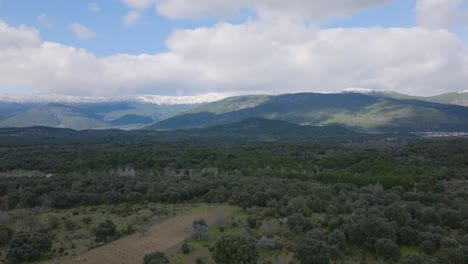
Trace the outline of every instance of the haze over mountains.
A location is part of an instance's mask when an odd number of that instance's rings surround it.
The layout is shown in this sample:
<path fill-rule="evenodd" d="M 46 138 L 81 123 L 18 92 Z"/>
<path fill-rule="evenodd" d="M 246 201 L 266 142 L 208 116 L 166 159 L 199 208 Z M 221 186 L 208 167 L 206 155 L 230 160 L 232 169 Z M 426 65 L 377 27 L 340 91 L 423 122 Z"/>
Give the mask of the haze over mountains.
<path fill-rule="evenodd" d="M 0 95 L 0 127 L 18 127 L 41 126 L 68 128 L 80 130 L 87 129 L 105 129 L 109 128 L 171 130 L 180 129 L 203 128 L 230 124 L 253 118 L 280 120 L 299 125 L 321 126 L 338 125 L 354 131 L 374 133 L 420 131 L 468 131 L 468 92 L 446 94 L 430 97 L 418 97 L 390 92 L 383 92 L 364 89 L 347 89 L 342 92 L 333 94 L 306 93 L 277 95 L 250 95 L 225 98 L 219 94 L 211 94 L 203 96 L 181 97 L 169 97 L 145 95 L 105 98 L 58 96 L 22 96 Z"/>

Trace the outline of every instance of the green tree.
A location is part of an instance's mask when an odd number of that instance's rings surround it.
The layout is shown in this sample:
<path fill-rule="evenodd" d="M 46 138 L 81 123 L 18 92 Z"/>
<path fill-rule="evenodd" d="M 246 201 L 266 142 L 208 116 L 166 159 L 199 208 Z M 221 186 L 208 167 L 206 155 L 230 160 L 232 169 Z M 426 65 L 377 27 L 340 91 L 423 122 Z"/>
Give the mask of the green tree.
<path fill-rule="evenodd" d="M 305 232 L 313 228 L 313 226 L 312 222 L 309 218 L 302 216 L 304 215 L 300 213 L 296 213 L 294 214 L 293 214 L 287 218 L 287 224 L 289 228 L 290 229 L 297 232 L 297 233 L 301 232 Z"/>
<path fill-rule="evenodd" d="M 117 233 L 116 226 L 112 221 L 108 220 L 107 220 L 104 222 L 99 224 L 93 231 L 94 234 L 96 238 L 96 241 L 101 242 L 101 241 L 105 241 L 111 237 L 115 236 Z"/>
<path fill-rule="evenodd" d="M 214 261 L 218 264 L 253 264 L 257 263 L 259 256 L 257 251 L 253 240 L 249 238 L 243 236 L 237 235 L 224 235 L 216 242 L 213 254 Z"/>
<path fill-rule="evenodd" d="M 375 244 L 375 248 L 377 255 L 384 257 L 386 259 L 390 259 L 396 261 L 400 258 L 400 249 L 392 240 L 384 238 L 381 238 L 377 240 Z"/>
<path fill-rule="evenodd" d="M 9 244 L 10 249 L 9 250 L 7 257 L 8 260 L 13 263 L 17 263 L 25 261 L 30 261 L 39 259 L 44 253 L 48 252 L 51 248 L 52 244 L 49 238 L 43 234 L 37 233 L 19 233 L 13 237 Z"/>
<path fill-rule="evenodd" d="M 145 256 L 144 257 L 143 264 L 169 264 L 170 262 L 169 260 L 164 253 L 160 252 L 154 252 L 156 253 L 149 254 Z"/>
<path fill-rule="evenodd" d="M 250 216 L 246 218 L 246 222 L 249 228 L 254 229 L 256 229 L 258 227 L 257 218 L 253 217 L 254 216 Z"/>
<path fill-rule="evenodd" d="M 302 264 L 328 264 L 330 260 L 329 248 L 323 240 L 319 239 L 316 232 L 309 231 L 299 242 L 296 247 L 297 256 Z"/>

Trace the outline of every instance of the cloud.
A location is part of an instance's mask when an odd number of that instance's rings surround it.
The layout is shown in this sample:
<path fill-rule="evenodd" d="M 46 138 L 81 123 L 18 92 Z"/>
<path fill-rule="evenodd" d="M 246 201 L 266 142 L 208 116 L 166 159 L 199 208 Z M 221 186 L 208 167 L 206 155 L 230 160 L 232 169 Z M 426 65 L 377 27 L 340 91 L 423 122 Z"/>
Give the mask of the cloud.
<path fill-rule="evenodd" d="M 135 9 L 145 9 L 150 7 L 154 5 L 155 4 L 155 0 L 123 0 L 123 3 L 129 7 Z"/>
<path fill-rule="evenodd" d="M 463 0 L 418 0 L 416 6 L 416 12 L 418 25 L 423 27 L 434 28 L 449 28 L 454 26 L 461 25 L 468 23 L 468 9 L 462 9 L 461 6 Z"/>
<path fill-rule="evenodd" d="M 16 27 L 11 27 L 0 19 L 0 54 L 4 54 L 7 50 L 14 49 L 22 49 L 26 48 L 37 47 L 41 42 L 39 35 L 39 32 L 35 29 L 24 26 Z M 4 61 L 0 61 L 0 64 L 4 64 Z"/>
<path fill-rule="evenodd" d="M 100 7 L 97 3 L 89 3 L 87 6 L 88 11 L 93 13 L 97 13 L 100 12 L 101 8 Z"/>
<path fill-rule="evenodd" d="M 141 13 L 138 11 L 131 11 L 128 13 L 122 19 L 122 23 L 125 27 L 129 27 L 133 26 L 137 23 L 141 16 Z"/>
<path fill-rule="evenodd" d="M 92 31 L 83 25 L 79 23 L 74 23 L 70 25 L 70 30 L 75 34 L 77 38 L 81 40 L 85 40 L 90 39 L 96 36 L 96 33 Z"/>
<path fill-rule="evenodd" d="M 211 27 L 175 31 L 167 40 L 168 51 L 163 53 L 134 55 L 120 54 L 99 58 L 83 49 L 78 49 L 61 44 L 42 41 L 36 28 L 12 27 L 0 21 L 0 87 L 35 87 L 44 92 L 72 95 L 103 96 L 107 95 L 147 93 L 166 95 L 188 95 L 212 92 L 231 93 L 251 93 L 255 91 L 270 93 L 299 92 L 330 92 L 349 87 L 362 87 L 423 95 L 465 90 L 468 82 L 468 48 L 455 34 L 443 29 L 417 28 L 351 28 L 315 29 L 293 21 L 252 21 L 237 25 L 222 22 Z"/>
<path fill-rule="evenodd" d="M 49 28 L 53 26 L 52 23 L 50 23 L 48 19 L 46 14 L 41 14 L 37 16 L 37 20 L 41 23 L 41 25 L 47 28 Z"/>
<path fill-rule="evenodd" d="M 241 8 L 253 10 L 261 16 L 284 16 L 293 17 L 297 19 L 305 19 L 313 21 L 318 21 L 333 17 L 344 17 L 349 16 L 356 12 L 380 5 L 390 2 L 390 0 L 329 0 L 325 1 L 293 0 L 288 1 L 278 0 L 240 0 L 236 1 L 214 0 L 200 0 L 196 1 L 176 0 L 156 0 L 157 10 L 160 14 L 172 19 L 191 18 L 200 18 L 208 16 L 217 17 L 226 17 L 231 16 L 238 12 Z M 147 8 L 152 5 L 148 3 Z"/>

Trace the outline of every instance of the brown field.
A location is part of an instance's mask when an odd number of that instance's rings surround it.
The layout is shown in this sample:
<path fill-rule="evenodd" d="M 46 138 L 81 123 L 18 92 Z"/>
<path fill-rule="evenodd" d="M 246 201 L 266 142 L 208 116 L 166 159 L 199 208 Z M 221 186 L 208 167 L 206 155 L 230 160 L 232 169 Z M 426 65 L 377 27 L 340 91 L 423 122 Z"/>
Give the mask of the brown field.
<path fill-rule="evenodd" d="M 106 245 L 89 251 L 81 255 L 62 263 L 68 264 L 75 263 L 120 264 L 141 264 L 145 255 L 158 251 L 165 251 L 190 237 L 193 221 L 202 218 L 210 225 L 215 223 L 216 219 L 220 217 L 227 217 L 235 211 L 234 207 L 217 205 L 211 206 L 206 205 L 198 207 L 186 213 L 164 221 L 151 227 L 146 234 L 138 233 L 128 236 Z"/>

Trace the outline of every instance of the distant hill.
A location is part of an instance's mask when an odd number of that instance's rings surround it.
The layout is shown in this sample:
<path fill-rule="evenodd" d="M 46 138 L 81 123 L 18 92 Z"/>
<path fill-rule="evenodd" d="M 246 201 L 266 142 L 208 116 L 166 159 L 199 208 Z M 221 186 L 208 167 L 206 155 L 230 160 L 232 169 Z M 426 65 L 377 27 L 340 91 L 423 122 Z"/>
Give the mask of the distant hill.
<path fill-rule="evenodd" d="M 40 103 L 30 104 L 20 103 L 0 102 L 0 109 L 6 109 L 2 117 L 0 115 L 0 127 L 18 127 L 41 126 L 68 128 L 80 130 L 89 129 L 122 128 L 139 128 L 163 119 L 170 117 L 199 105 L 200 104 L 190 105 L 157 105 L 152 103 L 132 102 L 113 102 L 91 103 Z"/>
<path fill-rule="evenodd" d="M 367 91 L 365 94 L 373 96 L 384 97 L 388 97 L 396 99 L 413 99 L 417 100 L 437 103 L 457 105 L 464 106 L 468 106 L 468 91 L 451 93 L 447 93 L 439 95 L 433 96 L 424 97 L 420 96 L 412 96 L 394 92 Z"/>
<path fill-rule="evenodd" d="M 42 94 L 34 95 L 22 95 L 0 94 L 0 127 L 18 127 L 41 126 L 60 127 L 76 129 L 92 129 L 115 128 L 136 129 L 157 121 L 162 120 L 206 103 L 216 101 L 226 97 L 220 94 L 208 94 L 197 96 L 167 96 L 145 95 L 106 97 L 84 97 Z"/>
<path fill-rule="evenodd" d="M 271 120 L 260 118 L 249 118 L 239 122 L 199 129 L 185 130 L 185 132 L 196 133 L 201 134 L 207 137 L 250 137 L 255 136 L 262 137 L 293 138 L 320 137 L 335 137 L 356 135 L 355 132 L 339 126 L 321 126 L 317 127 L 307 126 L 303 126 L 279 120 Z"/>
<path fill-rule="evenodd" d="M 306 126 L 302 126 L 278 120 L 270 120 L 258 118 L 251 118 L 235 123 L 199 129 L 190 129 L 170 131 L 140 130 L 125 130 L 113 129 L 91 130 L 78 130 L 40 126 L 21 128 L 0 128 L 0 142 L 4 144 L 23 141 L 30 142 L 117 142 L 127 141 L 140 142 L 157 141 L 180 140 L 212 140 L 217 139 L 223 141 L 247 140 L 264 141 L 289 140 L 304 139 L 304 140 L 321 138 L 351 138 L 364 137 L 369 136 L 364 134 L 358 134 L 345 128 L 337 126 L 322 126 L 318 127 Z"/>
<path fill-rule="evenodd" d="M 274 96 L 268 95 L 251 95 L 231 97 L 219 100 L 225 96 L 217 94 L 177 97 L 146 95 L 104 98 L 100 97 L 80 97 L 49 95 L 26 96 L 16 95 L 0 95 L 0 127 L 17 127 L 44 126 L 70 128 L 79 130 L 116 128 L 121 129 L 136 129 L 145 128 L 159 130 L 169 130 L 195 128 L 202 128 L 238 122 L 250 118 L 260 118 L 274 120 L 281 120 L 300 125 L 320 126 L 327 125 L 340 125 L 359 132 L 398 132 L 439 130 L 466 130 L 467 111 L 463 105 L 468 105 L 468 92 L 446 94 L 432 97 L 417 97 L 391 92 L 385 92 L 354 88 L 335 94 L 300 93 Z"/>
<path fill-rule="evenodd" d="M 193 109 L 189 112 L 161 121 L 147 127 L 147 129 L 168 130 L 175 129 L 200 128 L 233 123 L 249 118 L 259 118 L 281 120 L 301 125 L 317 126 L 322 125 L 340 125 L 356 131 L 376 133 L 389 132 L 399 132 L 437 130 L 449 131 L 460 130 L 464 131 L 468 130 L 468 107 L 427 102 L 413 99 L 397 99 L 389 97 L 352 93 L 326 94 L 307 93 L 289 94 L 275 96 L 253 97 L 252 96 L 231 98 L 207 104 L 201 107 Z M 244 107 L 236 109 L 237 102 L 243 102 Z"/>

